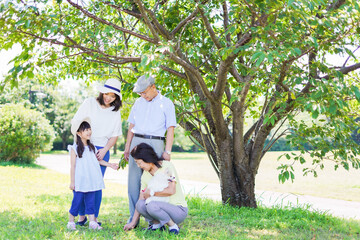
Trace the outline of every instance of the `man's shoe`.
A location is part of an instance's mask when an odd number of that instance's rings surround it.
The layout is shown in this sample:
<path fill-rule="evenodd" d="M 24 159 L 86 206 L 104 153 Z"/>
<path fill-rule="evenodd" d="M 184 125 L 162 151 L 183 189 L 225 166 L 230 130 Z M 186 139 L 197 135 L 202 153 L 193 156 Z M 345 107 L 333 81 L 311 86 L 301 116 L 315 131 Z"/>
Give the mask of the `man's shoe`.
<path fill-rule="evenodd" d="M 80 221 L 76 222 L 76 225 L 83 226 L 87 223 L 87 218 L 86 215 L 83 221 Z"/>

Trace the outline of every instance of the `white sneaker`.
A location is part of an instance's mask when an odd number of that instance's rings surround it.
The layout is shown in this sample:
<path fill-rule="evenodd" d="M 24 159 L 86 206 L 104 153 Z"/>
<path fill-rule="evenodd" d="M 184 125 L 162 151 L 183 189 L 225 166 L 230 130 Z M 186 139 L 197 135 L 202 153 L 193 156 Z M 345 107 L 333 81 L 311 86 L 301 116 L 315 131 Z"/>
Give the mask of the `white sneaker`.
<path fill-rule="evenodd" d="M 67 229 L 72 230 L 76 230 L 76 227 L 75 222 L 68 222 L 67 227 Z"/>
<path fill-rule="evenodd" d="M 90 221 L 89 225 L 89 229 L 99 230 L 104 229 L 95 221 Z"/>

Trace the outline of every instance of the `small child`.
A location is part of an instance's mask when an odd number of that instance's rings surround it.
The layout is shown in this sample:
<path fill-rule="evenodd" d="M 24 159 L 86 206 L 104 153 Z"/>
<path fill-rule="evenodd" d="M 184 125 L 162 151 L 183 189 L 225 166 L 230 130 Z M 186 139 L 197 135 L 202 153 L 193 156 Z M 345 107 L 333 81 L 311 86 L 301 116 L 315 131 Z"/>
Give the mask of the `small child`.
<path fill-rule="evenodd" d="M 76 139 L 74 144 L 68 147 L 70 153 L 71 161 L 70 177 L 71 177 L 70 189 L 73 190 L 73 198 L 71 207 L 69 211 L 69 221 L 66 227 L 70 230 L 76 230 L 76 225 L 74 221 L 76 215 L 78 215 L 78 211 L 81 203 L 85 201 L 85 214 L 87 214 L 90 220 L 89 227 L 91 229 L 99 230 L 103 228 L 95 221 L 95 192 L 105 188 L 104 182 L 99 164 L 110 167 L 116 170 L 119 166 L 115 163 L 109 163 L 103 160 L 98 161 L 95 154 L 96 150 L 94 145 L 90 141 L 91 133 L 90 118 L 86 118 L 81 121 L 76 121 L 72 123 L 71 131 L 75 139 Z"/>

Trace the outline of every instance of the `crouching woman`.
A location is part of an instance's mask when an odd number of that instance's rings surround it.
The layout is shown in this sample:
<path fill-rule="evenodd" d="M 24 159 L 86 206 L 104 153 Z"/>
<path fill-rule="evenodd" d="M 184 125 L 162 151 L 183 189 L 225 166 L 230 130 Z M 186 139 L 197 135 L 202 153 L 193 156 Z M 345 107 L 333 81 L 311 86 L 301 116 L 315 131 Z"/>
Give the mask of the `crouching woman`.
<path fill-rule="evenodd" d="M 178 177 L 177 173 L 173 165 L 170 161 L 165 161 L 159 158 L 151 146 L 145 143 L 141 143 L 133 148 L 131 155 L 134 159 L 138 167 L 144 170 L 141 179 L 141 186 L 140 195 L 132 221 L 124 226 L 124 230 L 129 230 L 135 227 L 139 220 L 140 216 L 144 216 L 149 225 L 148 229 L 153 231 L 158 230 L 165 230 L 167 224 L 170 233 L 177 234 L 179 233 L 179 224 L 184 221 L 188 213 L 187 205 Z M 165 173 L 169 176 L 168 185 L 163 191 L 155 192 L 148 188 L 148 184 L 155 174 Z M 162 197 L 169 197 L 169 201 L 151 201 L 147 203 L 145 200 L 153 196 Z"/>

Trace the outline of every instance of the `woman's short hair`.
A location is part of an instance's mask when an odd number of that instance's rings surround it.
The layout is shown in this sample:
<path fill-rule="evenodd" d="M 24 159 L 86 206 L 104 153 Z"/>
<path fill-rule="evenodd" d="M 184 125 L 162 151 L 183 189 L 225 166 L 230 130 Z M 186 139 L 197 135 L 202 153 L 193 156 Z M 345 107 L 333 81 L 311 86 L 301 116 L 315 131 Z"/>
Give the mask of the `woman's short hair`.
<path fill-rule="evenodd" d="M 122 105 L 122 102 L 120 98 L 116 93 L 115 96 L 115 100 L 109 105 L 114 106 L 114 109 L 111 111 L 115 111 L 115 112 L 119 110 Z M 105 106 L 104 100 L 103 98 L 103 94 L 105 94 L 100 92 L 98 97 L 97 98 L 97 99 L 100 104 Z"/>
<path fill-rule="evenodd" d="M 147 163 L 152 163 L 159 168 L 161 168 L 161 166 L 159 163 L 159 161 L 165 160 L 163 158 L 159 158 L 153 148 L 149 145 L 145 143 L 140 143 L 140 144 L 134 147 L 131 152 L 131 156 L 135 159 L 140 159 Z"/>

